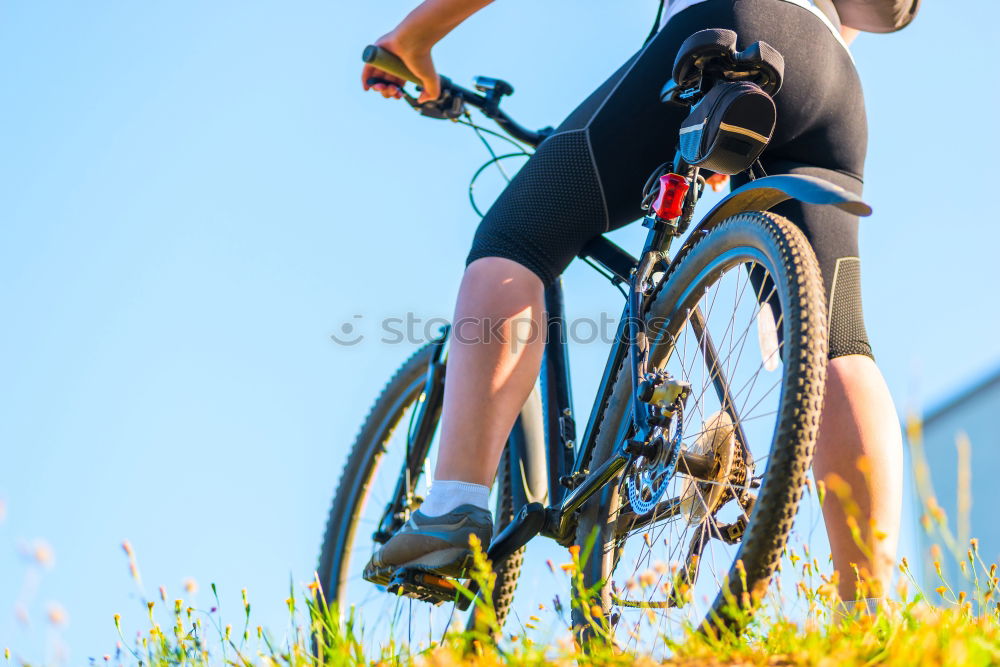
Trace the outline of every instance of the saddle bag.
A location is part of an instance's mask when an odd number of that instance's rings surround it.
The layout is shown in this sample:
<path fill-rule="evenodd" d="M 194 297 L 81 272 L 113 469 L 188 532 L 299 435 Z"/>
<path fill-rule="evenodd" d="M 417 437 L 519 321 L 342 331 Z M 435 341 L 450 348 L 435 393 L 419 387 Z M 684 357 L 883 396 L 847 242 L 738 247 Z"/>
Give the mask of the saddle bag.
<path fill-rule="evenodd" d="M 681 155 L 688 164 L 706 169 L 719 174 L 733 175 L 747 170 L 765 148 L 773 135 L 776 119 L 776 109 L 772 98 L 754 82 L 717 82 L 694 107 L 681 125 L 679 143 Z"/>

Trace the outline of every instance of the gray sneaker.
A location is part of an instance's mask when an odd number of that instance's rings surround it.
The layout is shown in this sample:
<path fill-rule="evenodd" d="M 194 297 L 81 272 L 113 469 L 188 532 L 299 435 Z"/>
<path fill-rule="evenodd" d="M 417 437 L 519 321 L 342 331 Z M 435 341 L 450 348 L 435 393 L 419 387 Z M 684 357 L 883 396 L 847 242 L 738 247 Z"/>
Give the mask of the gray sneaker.
<path fill-rule="evenodd" d="M 476 534 L 485 550 L 489 545 L 492 535 L 493 522 L 490 511 L 468 504 L 464 504 L 441 516 L 430 517 L 417 510 L 396 534 L 391 537 L 372 557 L 364 569 L 363 578 L 371 582 L 382 585 L 388 584 L 394 572 L 401 567 L 414 567 L 440 576 L 459 577 L 471 562 L 470 535 Z"/>

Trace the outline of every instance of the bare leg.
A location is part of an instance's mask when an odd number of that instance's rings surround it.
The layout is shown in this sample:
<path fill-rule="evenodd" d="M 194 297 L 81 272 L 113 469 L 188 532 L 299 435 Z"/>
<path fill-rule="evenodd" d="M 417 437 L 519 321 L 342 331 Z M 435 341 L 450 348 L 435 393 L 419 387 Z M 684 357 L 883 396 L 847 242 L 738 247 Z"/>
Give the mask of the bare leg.
<path fill-rule="evenodd" d="M 491 485 L 503 445 L 523 404 L 532 388 L 541 365 L 544 316 L 543 285 L 534 273 L 517 263 L 499 258 L 483 258 L 469 265 L 460 288 L 454 321 L 456 326 L 449 353 L 440 449 L 435 478 Z M 901 435 L 891 397 L 877 367 L 868 356 L 847 356 L 830 361 L 824 412 L 813 465 L 818 480 L 835 473 L 849 485 L 860 512 L 858 520 L 862 540 L 874 557 L 869 559 L 857 546 L 847 525 L 845 511 L 832 492 L 823 507 L 835 567 L 841 574 L 840 597 L 855 599 L 852 563 L 868 574 L 877 587 L 890 582 L 899 532 L 902 485 L 902 456 Z M 869 462 L 867 474 L 858 469 L 857 463 L 862 456 Z M 874 532 L 885 532 L 885 538 L 879 541 Z M 874 520 L 876 531 L 869 526 L 868 519 Z"/>
<path fill-rule="evenodd" d="M 532 271 L 513 261 L 490 257 L 474 261 L 467 267 L 459 292 L 448 356 L 440 447 L 435 473 L 435 479 L 464 481 L 487 486 L 492 485 L 504 444 L 523 405 L 533 387 L 541 366 L 544 325 L 544 290 L 542 282 Z"/>
<path fill-rule="evenodd" d="M 840 574 L 839 592 L 842 599 L 851 600 L 858 598 L 852 564 L 856 564 L 872 585 L 871 596 L 880 598 L 891 580 L 899 534 L 903 469 L 901 432 L 891 396 L 878 368 L 870 357 L 854 355 L 834 358 L 829 364 L 825 403 L 813 464 L 816 479 L 827 480 L 832 473 L 844 480 L 850 488 L 850 496 L 857 505 L 860 536 L 873 558 L 867 557 L 854 541 L 847 523 L 845 509 L 835 493 L 828 490 L 823 508 L 835 568 Z M 866 473 L 858 469 L 858 460 L 863 457 L 867 460 Z M 884 539 L 878 539 L 877 532 L 885 533 Z"/>

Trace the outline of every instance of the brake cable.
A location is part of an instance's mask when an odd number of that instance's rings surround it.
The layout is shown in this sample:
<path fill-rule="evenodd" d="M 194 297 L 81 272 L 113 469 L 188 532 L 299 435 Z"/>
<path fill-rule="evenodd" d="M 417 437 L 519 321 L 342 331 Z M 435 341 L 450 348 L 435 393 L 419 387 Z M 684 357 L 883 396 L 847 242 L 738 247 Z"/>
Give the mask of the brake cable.
<path fill-rule="evenodd" d="M 507 136 L 476 124 L 467 109 L 464 114 L 465 120 L 455 118 L 455 122 L 468 126 L 475 132 L 492 157 L 480 166 L 474 173 L 470 181 L 468 192 L 470 204 L 477 215 L 481 218 L 485 215 L 478 206 L 475 200 L 474 191 L 476 182 L 481 174 L 492 165 L 496 165 L 506 182 L 510 183 L 510 178 L 500 164 L 504 160 L 519 157 L 531 157 L 532 153 L 526 151 L 523 145 Z M 627 298 L 627 292 L 623 287 L 620 280 L 587 257 L 581 259 L 617 287 L 622 294 Z M 484 133 L 500 139 L 508 143 L 518 150 L 498 155 L 483 134 Z"/>
<path fill-rule="evenodd" d="M 476 203 L 474 192 L 475 185 L 480 175 L 491 166 L 495 165 L 505 181 L 509 183 L 511 179 L 500 163 L 504 160 L 516 157 L 530 157 L 531 153 L 525 150 L 523 145 L 506 136 L 477 124 L 473 120 L 467 109 L 464 114 L 466 120 L 458 119 L 455 122 L 471 127 L 492 157 L 475 171 L 470 181 L 468 192 L 470 204 L 477 215 L 481 218 L 485 215 Z M 484 134 L 488 134 L 505 141 L 518 150 L 498 155 Z"/>

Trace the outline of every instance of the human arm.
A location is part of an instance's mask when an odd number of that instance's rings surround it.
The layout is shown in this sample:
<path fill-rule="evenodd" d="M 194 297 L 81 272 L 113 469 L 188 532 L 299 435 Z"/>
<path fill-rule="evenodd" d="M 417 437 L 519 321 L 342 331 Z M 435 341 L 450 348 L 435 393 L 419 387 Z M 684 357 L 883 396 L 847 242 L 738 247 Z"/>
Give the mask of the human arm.
<path fill-rule="evenodd" d="M 492 0 L 425 0 L 407 15 L 397 27 L 374 43 L 399 57 L 420 80 L 423 90 L 419 102 L 436 99 L 440 94 L 440 84 L 430 51 L 436 43 L 473 14 L 492 2 Z M 400 87 L 404 84 L 403 80 L 367 63 L 362 70 L 362 83 L 365 90 L 374 89 L 386 97 L 401 97 Z M 374 78 L 387 82 L 370 85 L 369 81 Z"/>

